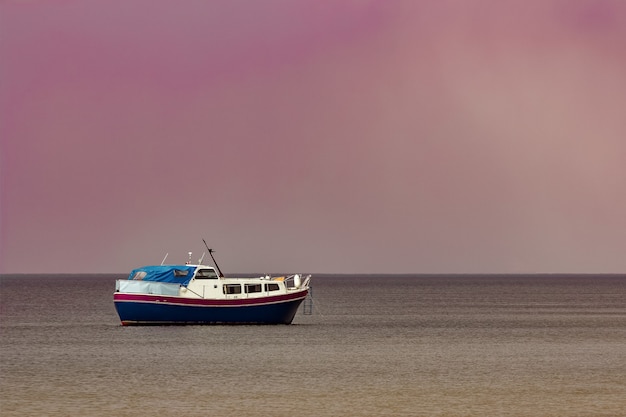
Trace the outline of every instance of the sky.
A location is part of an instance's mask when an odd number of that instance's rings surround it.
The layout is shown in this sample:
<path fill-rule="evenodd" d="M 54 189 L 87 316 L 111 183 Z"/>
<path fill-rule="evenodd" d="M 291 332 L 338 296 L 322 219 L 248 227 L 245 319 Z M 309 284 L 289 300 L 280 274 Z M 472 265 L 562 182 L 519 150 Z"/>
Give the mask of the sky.
<path fill-rule="evenodd" d="M 394 273 L 625 273 L 626 265 L 626 2 L 619 0 L 361 0 L 217 0 L 213 1 L 109 0 L 1 0 L 0 5 L 0 273 L 123 273 L 145 264 L 186 262 L 190 250 L 195 262 L 203 255 L 205 238 L 224 272 Z"/>

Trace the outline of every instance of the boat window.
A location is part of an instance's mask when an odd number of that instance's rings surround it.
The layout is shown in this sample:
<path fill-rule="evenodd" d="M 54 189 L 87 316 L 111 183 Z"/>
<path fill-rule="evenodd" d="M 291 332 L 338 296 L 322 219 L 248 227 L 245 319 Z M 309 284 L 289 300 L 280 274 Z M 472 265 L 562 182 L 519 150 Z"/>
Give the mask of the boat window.
<path fill-rule="evenodd" d="M 266 283 L 265 286 L 265 291 L 275 291 L 279 290 L 279 285 L 276 283 Z"/>
<path fill-rule="evenodd" d="M 218 279 L 217 275 L 215 271 L 211 269 L 202 269 L 197 272 L 196 277 L 198 279 Z"/>
<path fill-rule="evenodd" d="M 187 276 L 189 271 L 185 270 L 181 270 L 175 269 L 174 271 L 173 269 L 174 276 L 178 277 L 181 276 Z"/>
<path fill-rule="evenodd" d="M 132 279 L 135 280 L 143 280 L 143 278 L 145 278 L 147 274 L 147 272 L 143 271 L 137 271 L 134 275 Z"/>
<path fill-rule="evenodd" d="M 245 284 L 245 292 L 248 293 L 255 293 L 260 292 L 262 291 L 261 286 L 261 284 Z"/>
<path fill-rule="evenodd" d="M 224 284 L 223 286 L 223 290 L 224 294 L 240 294 L 241 292 L 241 284 Z"/>

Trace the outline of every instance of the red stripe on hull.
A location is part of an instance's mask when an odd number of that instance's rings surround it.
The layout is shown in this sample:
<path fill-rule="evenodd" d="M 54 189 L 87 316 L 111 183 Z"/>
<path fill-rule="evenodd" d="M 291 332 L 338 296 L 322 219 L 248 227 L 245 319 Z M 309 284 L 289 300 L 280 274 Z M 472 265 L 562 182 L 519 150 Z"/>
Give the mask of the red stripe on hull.
<path fill-rule="evenodd" d="M 279 303 L 306 297 L 309 290 L 299 291 L 299 292 L 267 297 L 242 298 L 234 299 L 209 299 L 191 298 L 172 296 L 142 294 L 120 293 L 118 292 L 114 293 L 114 302 L 134 302 L 163 303 L 196 306 L 246 306 Z"/>

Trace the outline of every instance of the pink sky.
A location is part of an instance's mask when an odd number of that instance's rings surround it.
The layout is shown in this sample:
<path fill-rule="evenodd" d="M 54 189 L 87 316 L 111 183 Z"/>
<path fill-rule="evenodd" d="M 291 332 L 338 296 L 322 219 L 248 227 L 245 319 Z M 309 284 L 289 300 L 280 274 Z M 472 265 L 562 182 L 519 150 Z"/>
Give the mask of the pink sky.
<path fill-rule="evenodd" d="M 492 272 L 626 272 L 626 3 L 620 0 L 430 1 L 269 1 L 6 1 L 0 2 L 0 273 L 69 272 L 125 272 L 139 265 L 159 263 L 166 252 L 170 262 L 185 262 L 188 250 L 198 259 L 203 251 L 203 237 L 215 250 L 225 272 L 457 273 Z"/>

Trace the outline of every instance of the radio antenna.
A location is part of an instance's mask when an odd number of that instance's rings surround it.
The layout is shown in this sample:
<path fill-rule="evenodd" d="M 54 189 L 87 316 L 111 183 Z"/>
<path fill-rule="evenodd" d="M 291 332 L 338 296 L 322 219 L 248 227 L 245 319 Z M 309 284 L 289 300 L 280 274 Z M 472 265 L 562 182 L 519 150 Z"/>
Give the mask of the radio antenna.
<path fill-rule="evenodd" d="M 205 240 L 203 239 L 202 239 L 213 261 L 213 262 L 217 268 L 218 272 L 219 272 L 219 276 L 223 278 L 224 276 L 213 256 L 213 254 L 214 250 L 208 247 L 208 246 Z"/>
<path fill-rule="evenodd" d="M 166 254 L 161 263 L 161 265 L 163 265 L 169 253 L 166 253 Z"/>
<path fill-rule="evenodd" d="M 201 258 L 199 259 L 198 264 L 202 264 L 203 259 L 206 253 L 207 252 L 203 252 L 203 254 Z"/>

